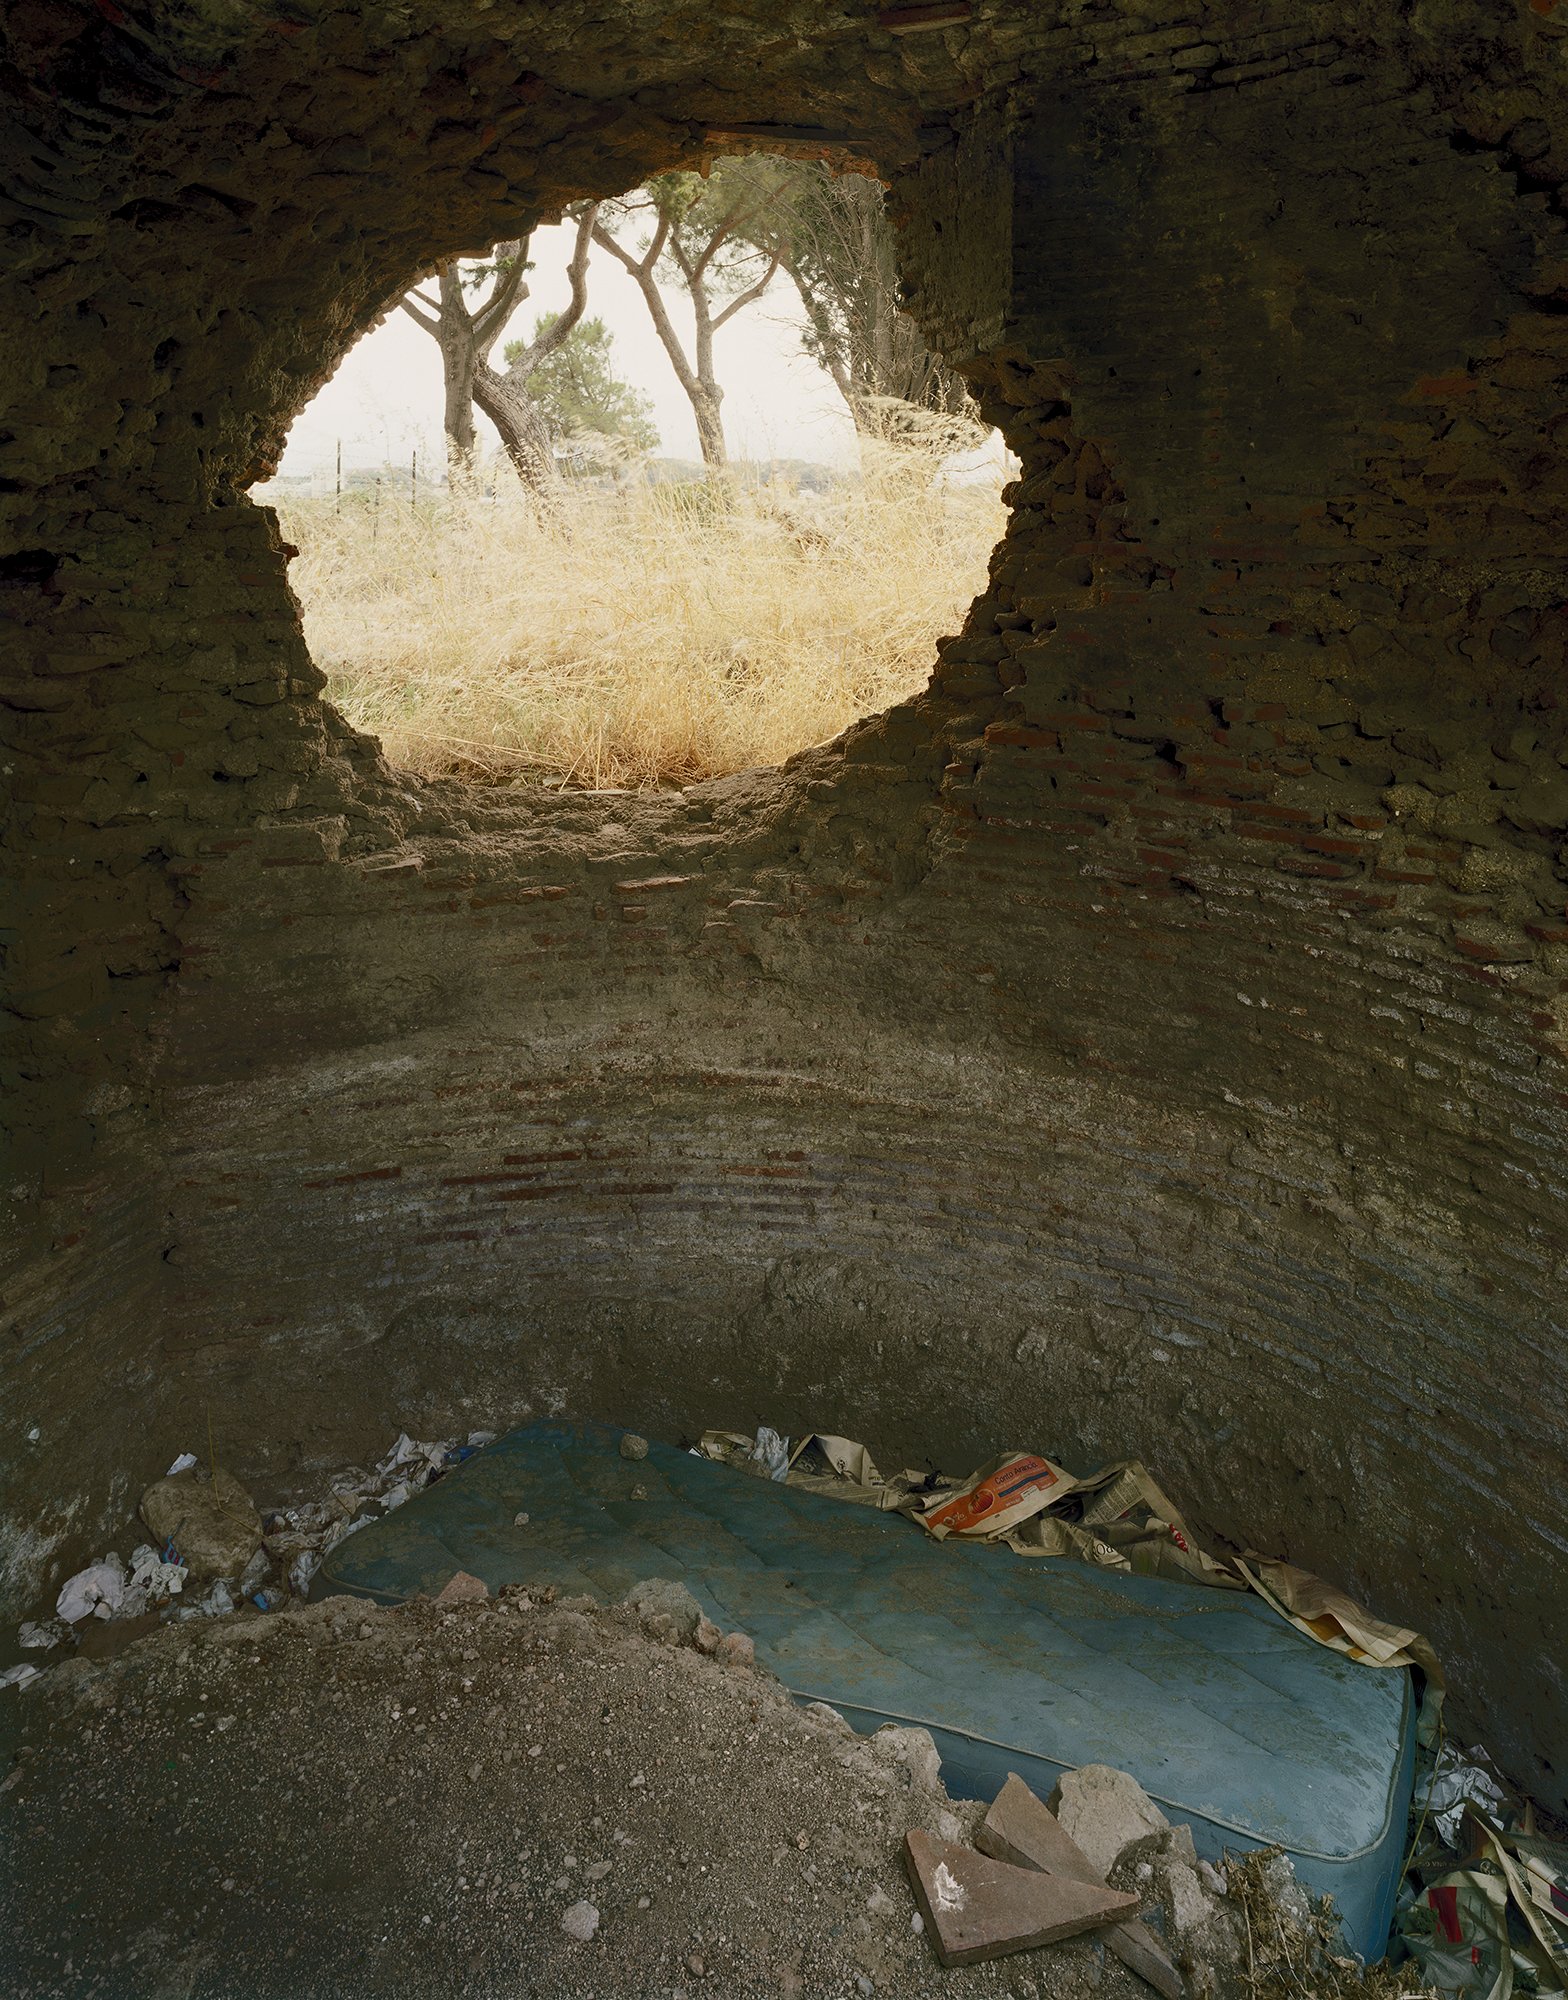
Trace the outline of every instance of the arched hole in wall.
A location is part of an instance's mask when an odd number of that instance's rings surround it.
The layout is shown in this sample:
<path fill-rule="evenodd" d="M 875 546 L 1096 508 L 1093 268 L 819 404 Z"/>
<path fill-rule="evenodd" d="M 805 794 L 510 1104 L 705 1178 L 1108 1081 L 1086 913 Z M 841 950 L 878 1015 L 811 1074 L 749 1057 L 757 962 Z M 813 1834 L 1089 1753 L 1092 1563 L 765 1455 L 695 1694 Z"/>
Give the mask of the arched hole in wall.
<path fill-rule="evenodd" d="M 328 697 L 408 769 L 505 786 L 662 787 L 775 763 L 922 689 L 939 639 L 959 625 L 1006 522 L 1000 489 L 1016 463 L 901 308 L 891 233 L 876 180 L 756 154 L 716 162 L 708 176 L 672 175 L 432 273 L 384 317 L 296 424 L 279 474 L 261 490 L 300 553 L 291 574 Z"/>

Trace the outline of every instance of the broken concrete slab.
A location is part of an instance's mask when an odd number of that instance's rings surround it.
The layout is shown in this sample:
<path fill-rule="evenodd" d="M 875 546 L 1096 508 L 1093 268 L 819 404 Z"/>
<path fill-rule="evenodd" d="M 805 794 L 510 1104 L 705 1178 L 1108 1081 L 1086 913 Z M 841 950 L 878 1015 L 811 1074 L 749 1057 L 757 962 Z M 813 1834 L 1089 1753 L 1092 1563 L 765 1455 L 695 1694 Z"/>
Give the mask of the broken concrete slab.
<path fill-rule="evenodd" d="M 1010 1774 L 975 1835 L 976 1846 L 984 1854 L 1009 1864 L 1062 1875 L 1096 1887 L 1106 1886 L 1097 1869 L 1049 1809 L 1016 1774 Z M 1135 1916 L 1106 1930 L 1105 1943 L 1125 1965 L 1168 2000 L 1182 2000 L 1186 1989 L 1181 1975 L 1147 1925 Z"/>
<path fill-rule="evenodd" d="M 1137 1911 L 1137 1898 L 1060 1875 L 1017 1867 L 915 1829 L 905 1836 L 905 1864 L 930 1937 L 942 1964 L 952 1967 L 990 1959 L 1056 1942 L 1123 1919 Z"/>
<path fill-rule="evenodd" d="M 1064 1774 L 1047 1803 L 1065 1831 L 1092 1864 L 1101 1880 L 1109 1876 L 1123 1850 L 1132 1843 L 1170 1827 L 1167 1817 L 1129 1773 L 1106 1765 L 1090 1764 Z"/>
<path fill-rule="evenodd" d="M 1011 1773 L 990 1807 L 976 1836 L 976 1845 L 988 1856 L 1039 1871 L 1057 1873 L 1102 1887 L 1104 1878 L 1043 1802 L 1017 1774 Z"/>

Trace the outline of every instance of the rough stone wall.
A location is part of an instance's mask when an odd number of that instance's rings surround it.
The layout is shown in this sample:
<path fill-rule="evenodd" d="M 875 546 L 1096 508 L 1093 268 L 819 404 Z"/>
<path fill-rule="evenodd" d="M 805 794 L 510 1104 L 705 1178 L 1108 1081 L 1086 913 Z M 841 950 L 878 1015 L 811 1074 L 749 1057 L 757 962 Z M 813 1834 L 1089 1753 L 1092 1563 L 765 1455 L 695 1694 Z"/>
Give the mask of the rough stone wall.
<path fill-rule="evenodd" d="M 49 2 L 13 10 L 9 81 L 25 123 L 5 296 L 19 318 L 0 571 L 20 632 L 0 695 L 16 792 L 6 851 L 24 865 L 6 971 L 14 1037 L 4 1460 L 16 1590 L 73 1556 L 212 1411 L 236 1468 L 275 1482 L 408 1423 L 555 1408 L 858 1429 L 895 1457 L 1037 1443 L 1074 1462 L 1140 1452 L 1212 1528 L 1302 1560 L 1434 1632 L 1467 1704 L 1527 1784 L 1561 1800 L 1568 1529 L 1560 1493 L 1568 767 L 1563 715 L 1564 55 L 1562 8 L 1484 9 L 984 4 L 966 27 L 892 38 L 865 8 L 783 22 L 777 7 L 327 13 L 217 28 L 199 7 L 161 21 Z M 930 694 L 785 767 L 664 799 L 558 799 L 531 811 L 397 776 L 317 699 L 273 522 L 238 490 L 274 457 L 289 417 L 384 300 L 430 259 L 768 123 L 869 150 L 892 181 L 915 305 L 1024 460 L 989 590 L 939 657 Z"/>

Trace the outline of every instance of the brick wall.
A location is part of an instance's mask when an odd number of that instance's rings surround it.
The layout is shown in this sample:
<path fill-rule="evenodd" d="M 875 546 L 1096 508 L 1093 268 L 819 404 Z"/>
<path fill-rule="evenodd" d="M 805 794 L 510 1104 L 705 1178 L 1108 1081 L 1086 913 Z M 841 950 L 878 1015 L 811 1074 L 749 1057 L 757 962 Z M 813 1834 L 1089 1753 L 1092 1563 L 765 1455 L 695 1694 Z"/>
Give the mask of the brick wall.
<path fill-rule="evenodd" d="M 851 9 L 779 43 L 777 8 L 739 8 L 670 36 L 645 9 L 430 8 L 386 41 L 358 15 L 237 27 L 193 7 L 176 42 L 69 4 L 7 22 L 26 147 L 13 183 L 15 360 L 0 591 L 16 626 L 2 687 L 16 921 L 7 937 L 6 1550 L 14 1602 L 115 1528 L 137 1486 L 214 1420 L 229 1462 L 269 1493 L 392 1432 L 547 1411 L 858 1430 L 894 1460 L 1035 1444 L 1075 1462 L 1142 1454 L 1208 1528 L 1305 1561 L 1435 1634 L 1466 1709 L 1528 1784 L 1561 1801 L 1562 1309 L 1568 962 L 1563 644 L 1562 9 L 1452 11 L 1441 41 L 1396 10 L 1148 6 L 979 7 L 968 27 L 892 39 Z M 785 767 L 662 798 L 555 798 L 535 808 L 401 777 L 322 703 L 285 583 L 289 552 L 241 490 L 357 330 L 430 257 L 504 233 L 517 214 L 704 154 L 706 130 L 776 120 L 870 148 L 890 175 L 915 305 L 1023 459 L 988 590 L 937 659 L 931 692 Z"/>

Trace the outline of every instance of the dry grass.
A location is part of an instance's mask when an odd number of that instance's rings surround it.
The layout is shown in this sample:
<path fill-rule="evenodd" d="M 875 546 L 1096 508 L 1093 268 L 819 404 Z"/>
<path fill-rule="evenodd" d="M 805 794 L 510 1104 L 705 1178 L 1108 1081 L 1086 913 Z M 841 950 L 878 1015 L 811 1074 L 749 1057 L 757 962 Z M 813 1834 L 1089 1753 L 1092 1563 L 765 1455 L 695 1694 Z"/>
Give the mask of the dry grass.
<path fill-rule="evenodd" d="M 540 519 L 515 481 L 502 474 L 496 499 L 405 498 L 283 499 L 284 531 L 302 552 L 292 571 L 311 648 L 337 705 L 405 768 L 503 783 L 553 780 L 594 787 L 650 788 L 772 763 L 921 688 L 931 672 L 936 637 L 952 630 L 980 586 L 1005 513 L 994 487 L 946 489 L 932 485 L 945 438 L 869 446 L 863 479 L 823 497 L 768 488 L 722 494 L 704 485 L 568 486 L 554 518 Z"/>
<path fill-rule="evenodd" d="M 1267 1864 L 1278 1848 L 1228 1856 L 1229 1897 L 1239 1909 L 1248 1960 L 1241 1984 L 1250 2000 L 1441 2000 L 1435 1989 L 1422 1980 L 1414 1964 L 1389 1965 L 1386 1961 L 1367 1967 L 1342 1955 L 1336 1918 L 1327 1899 L 1320 1899 L 1305 1922 L 1275 1902 L 1267 1886 Z"/>

